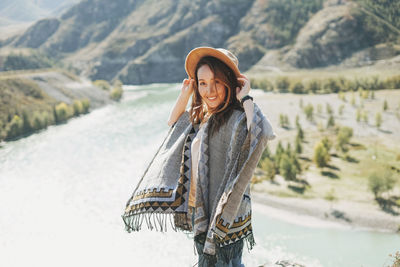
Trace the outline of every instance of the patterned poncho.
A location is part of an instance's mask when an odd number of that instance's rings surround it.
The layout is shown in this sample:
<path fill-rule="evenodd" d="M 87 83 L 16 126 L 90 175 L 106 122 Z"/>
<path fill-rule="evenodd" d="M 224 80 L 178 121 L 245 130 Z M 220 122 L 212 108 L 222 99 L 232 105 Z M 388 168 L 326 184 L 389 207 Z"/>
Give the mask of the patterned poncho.
<path fill-rule="evenodd" d="M 254 112 L 249 131 L 246 122 L 246 115 L 244 111 L 234 110 L 228 121 L 213 135 L 209 135 L 210 120 L 200 129 L 205 131 L 201 136 L 199 149 L 200 153 L 197 173 L 198 180 L 196 184 L 196 208 L 194 216 L 194 226 L 191 221 L 191 211 L 188 207 L 188 201 L 191 178 L 191 143 L 198 131 L 198 125 L 194 125 L 190 122 L 188 110 L 184 112 L 175 124 L 171 126 L 165 139 L 147 168 L 126 205 L 125 211 L 122 216 L 127 232 L 140 230 L 144 220 L 150 229 L 165 231 L 167 227 L 168 217 L 173 230 L 193 231 L 195 237 L 206 233 L 206 238 L 203 253 L 214 256 L 216 252 L 216 246 L 223 247 L 244 239 L 249 242 L 251 248 L 254 244 L 251 220 L 250 182 L 258 162 L 267 144 L 267 141 L 276 138 L 270 123 L 265 117 L 258 106 L 254 103 Z"/>

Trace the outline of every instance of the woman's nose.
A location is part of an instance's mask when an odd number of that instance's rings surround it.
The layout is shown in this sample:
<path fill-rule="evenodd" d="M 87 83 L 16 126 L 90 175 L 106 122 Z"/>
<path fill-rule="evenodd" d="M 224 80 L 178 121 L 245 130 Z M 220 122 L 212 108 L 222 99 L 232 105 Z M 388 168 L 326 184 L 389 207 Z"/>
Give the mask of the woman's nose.
<path fill-rule="evenodd" d="M 214 92 L 215 90 L 215 83 L 210 83 L 208 87 L 208 89 L 207 93 L 210 94 Z"/>

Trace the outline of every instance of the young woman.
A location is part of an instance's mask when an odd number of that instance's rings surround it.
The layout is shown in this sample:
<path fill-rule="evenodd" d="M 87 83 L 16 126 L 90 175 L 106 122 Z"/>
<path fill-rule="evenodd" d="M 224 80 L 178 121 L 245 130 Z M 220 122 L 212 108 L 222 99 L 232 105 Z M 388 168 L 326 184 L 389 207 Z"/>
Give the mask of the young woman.
<path fill-rule="evenodd" d="M 268 140 L 274 139 L 275 135 L 269 122 L 249 95 L 250 89 L 249 79 L 239 71 L 237 58 L 227 50 L 208 47 L 200 47 L 192 50 L 187 56 L 185 66 L 188 78 L 183 81 L 181 91 L 168 119 L 169 133 L 139 183 L 127 205 L 123 218 L 128 231 L 139 230 L 144 217 L 150 229 L 158 226 L 163 230 L 166 226 L 165 217 L 159 214 L 170 214 L 173 228 L 194 232 L 195 245 L 199 256 L 198 266 L 243 266 L 241 259 L 244 240 L 251 249 L 255 243 L 251 223 L 250 180 Z M 191 96 L 190 110 L 185 110 Z"/>

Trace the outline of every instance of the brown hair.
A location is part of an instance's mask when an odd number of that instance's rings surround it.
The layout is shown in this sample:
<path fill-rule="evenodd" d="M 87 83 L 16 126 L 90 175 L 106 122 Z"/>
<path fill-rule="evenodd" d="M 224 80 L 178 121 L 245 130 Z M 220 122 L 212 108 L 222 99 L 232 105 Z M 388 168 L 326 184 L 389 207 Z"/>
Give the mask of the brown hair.
<path fill-rule="evenodd" d="M 210 134 L 212 135 L 219 130 L 222 125 L 227 122 L 234 109 L 245 111 L 236 97 L 236 87 L 240 86 L 234 73 L 228 66 L 217 58 L 207 56 L 209 57 L 203 57 L 198 63 L 196 67 L 195 73 L 194 94 L 193 92 L 191 107 L 189 111 L 192 124 L 198 124 L 203 120 L 206 113 L 206 110 L 198 89 L 198 78 L 197 73 L 199 68 L 204 65 L 208 65 L 211 70 L 214 74 L 215 79 L 219 79 L 224 85 L 226 94 L 224 100 L 215 110 L 211 110 L 212 114 L 208 121 L 211 123 Z"/>

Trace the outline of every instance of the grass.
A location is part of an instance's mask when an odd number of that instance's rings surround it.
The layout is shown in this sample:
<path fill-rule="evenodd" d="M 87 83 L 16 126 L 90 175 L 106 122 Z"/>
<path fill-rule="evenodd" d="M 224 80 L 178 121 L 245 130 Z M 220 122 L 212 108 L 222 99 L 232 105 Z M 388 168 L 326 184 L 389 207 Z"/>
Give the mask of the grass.
<path fill-rule="evenodd" d="M 346 103 L 336 94 L 324 95 L 266 94 L 265 99 L 266 114 L 270 119 L 277 134 L 278 138 L 269 144 L 270 151 L 275 155 L 276 145 L 280 140 L 285 148 L 288 141 L 293 146 L 297 130 L 293 127 L 289 129 L 279 127 L 279 114 L 283 109 L 290 114 L 289 120 L 294 122 L 296 115 L 299 115 L 302 127 L 305 132 L 305 142 L 302 143 L 303 151 L 299 158 L 304 171 L 297 177 L 305 180 L 311 185 L 302 193 L 289 189 L 286 182 L 280 182 L 284 179 L 279 177 L 278 181 L 281 185 L 270 183 L 266 181 L 255 187 L 256 191 L 264 191 L 272 195 L 284 197 L 314 198 L 325 199 L 334 199 L 357 202 L 375 204 L 374 196 L 368 186 L 368 178 L 372 172 L 382 169 L 384 165 L 389 165 L 400 173 L 400 140 L 397 127 L 400 122 L 395 116 L 394 112 L 400 108 L 400 90 L 384 90 L 376 92 L 374 99 L 364 99 L 363 109 L 368 110 L 370 114 L 369 124 L 356 121 L 355 111 L 358 107 L 353 107 L 349 100 L 351 93 L 346 93 Z M 315 108 L 317 103 L 324 107 L 327 101 L 332 105 L 336 124 L 354 127 L 354 135 L 350 141 L 349 150 L 346 155 L 335 149 L 336 141 L 336 134 L 334 129 L 327 130 L 325 126 L 329 116 L 323 107 L 321 114 L 315 114 L 313 122 L 308 121 L 305 114 L 298 103 L 299 99 L 303 99 L 303 107 L 312 102 Z M 312 160 L 314 144 L 324 137 L 328 137 L 334 145 L 330 151 L 331 159 L 329 166 L 322 169 L 317 168 Z M 381 131 L 376 128 L 372 117 L 378 110 L 383 114 L 384 128 L 392 131 Z M 390 194 L 400 196 L 400 175 L 399 181 Z M 382 105 L 386 98 L 389 103 L 389 112 L 382 112 Z M 338 109 L 339 105 L 344 105 L 343 114 L 338 116 Z M 354 93 L 358 106 L 361 98 L 358 92 Z M 318 131 L 318 125 L 321 121 L 323 127 L 322 131 Z M 255 99 L 261 106 L 264 101 Z"/>

